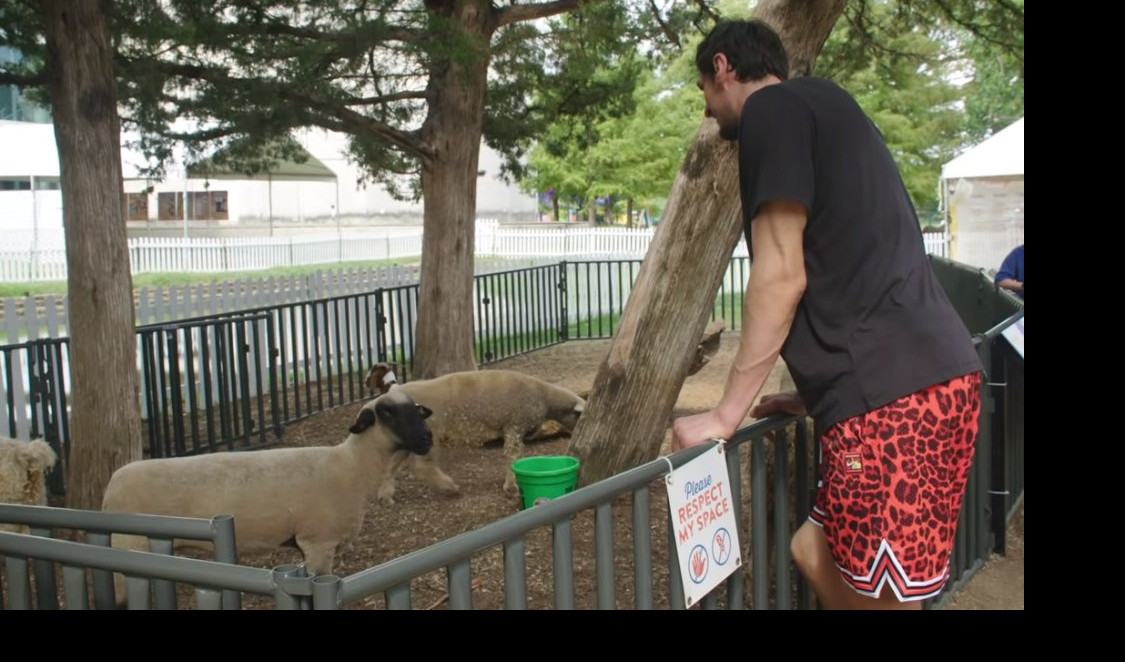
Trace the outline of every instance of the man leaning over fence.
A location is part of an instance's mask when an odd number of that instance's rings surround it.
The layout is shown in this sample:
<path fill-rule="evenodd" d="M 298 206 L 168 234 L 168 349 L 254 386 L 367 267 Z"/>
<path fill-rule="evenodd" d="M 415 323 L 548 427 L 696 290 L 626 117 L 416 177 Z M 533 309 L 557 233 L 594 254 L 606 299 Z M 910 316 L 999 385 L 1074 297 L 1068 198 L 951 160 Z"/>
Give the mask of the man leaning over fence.
<path fill-rule="evenodd" d="M 740 189 L 745 235 L 754 266 L 746 287 L 745 324 L 720 404 L 710 411 L 674 421 L 674 449 L 732 436 L 747 413 L 759 417 L 781 412 L 811 414 L 821 435 L 820 481 L 815 506 L 790 543 L 794 561 L 827 609 L 921 608 L 922 600 L 938 595 L 949 577 L 949 560 L 976 441 L 981 364 L 969 333 L 939 285 L 918 236 L 918 220 L 892 156 L 879 131 L 850 95 L 830 80 L 807 77 L 788 80 L 788 57 L 777 34 L 760 21 L 736 21 L 719 24 L 698 47 L 696 62 L 706 103 L 705 115 L 718 121 L 722 137 L 738 141 Z M 750 409 L 779 355 L 783 356 L 799 392 L 768 395 Z"/>

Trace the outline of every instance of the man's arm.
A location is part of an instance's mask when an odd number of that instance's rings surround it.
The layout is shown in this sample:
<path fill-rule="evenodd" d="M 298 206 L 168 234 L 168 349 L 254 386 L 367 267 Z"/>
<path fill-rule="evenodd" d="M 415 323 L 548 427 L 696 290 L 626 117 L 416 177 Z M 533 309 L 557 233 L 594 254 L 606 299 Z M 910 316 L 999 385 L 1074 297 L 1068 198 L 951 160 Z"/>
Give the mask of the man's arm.
<path fill-rule="evenodd" d="M 729 439 L 742 421 L 776 362 L 791 327 L 798 304 L 805 291 L 806 283 L 803 249 L 803 235 L 808 215 L 802 204 L 785 201 L 774 201 L 761 206 L 750 227 L 754 257 L 745 297 L 744 324 L 737 353 L 730 370 L 722 398 L 716 408 L 707 412 L 678 419 L 673 423 L 673 451 L 698 444 L 712 438 Z"/>

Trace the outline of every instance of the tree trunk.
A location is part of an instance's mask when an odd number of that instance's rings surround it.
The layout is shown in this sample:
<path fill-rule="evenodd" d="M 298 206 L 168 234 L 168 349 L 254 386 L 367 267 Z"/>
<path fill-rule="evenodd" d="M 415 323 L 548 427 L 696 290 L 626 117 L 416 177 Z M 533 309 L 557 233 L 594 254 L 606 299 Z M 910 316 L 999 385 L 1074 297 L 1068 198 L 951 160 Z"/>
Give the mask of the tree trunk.
<path fill-rule="evenodd" d="M 421 180 L 424 202 L 423 249 L 419 291 L 419 306 L 415 334 L 417 341 L 412 379 L 433 378 L 450 372 L 475 370 L 473 300 L 476 191 L 480 137 L 482 133 L 489 41 L 492 28 L 489 24 L 489 2 L 454 3 L 449 17 L 463 29 L 462 37 L 476 45 L 475 57 L 460 56 L 434 65 L 428 89 L 430 112 L 422 128 L 422 137 L 435 154 L 423 162 Z"/>
<path fill-rule="evenodd" d="M 554 221 L 557 223 L 560 221 L 559 210 L 559 205 L 558 196 L 557 192 L 552 194 L 552 201 Z"/>
<path fill-rule="evenodd" d="M 142 456 L 132 284 L 123 202 L 120 132 L 113 66 L 113 48 L 109 31 L 110 1 L 45 0 L 48 86 L 59 155 L 68 274 L 71 386 L 71 446 L 64 463 L 69 507 L 99 510 L 105 486 L 114 470 Z"/>
<path fill-rule="evenodd" d="M 677 399 L 725 269 L 741 233 L 741 208 L 738 191 L 736 145 L 719 139 L 716 122 L 705 120 L 686 156 L 624 312 L 621 323 L 600 366 L 583 413 L 572 436 L 568 451 L 582 460 L 581 484 L 589 484 L 657 458 Z M 761 0 L 754 14 L 777 29 L 790 57 L 791 78 L 810 74 L 817 53 L 842 11 L 846 0 Z"/>
<path fill-rule="evenodd" d="M 790 79 L 813 74 L 816 57 L 843 11 L 848 0 L 760 0 L 753 15 L 767 23 L 777 31 L 786 49 L 790 65 Z"/>

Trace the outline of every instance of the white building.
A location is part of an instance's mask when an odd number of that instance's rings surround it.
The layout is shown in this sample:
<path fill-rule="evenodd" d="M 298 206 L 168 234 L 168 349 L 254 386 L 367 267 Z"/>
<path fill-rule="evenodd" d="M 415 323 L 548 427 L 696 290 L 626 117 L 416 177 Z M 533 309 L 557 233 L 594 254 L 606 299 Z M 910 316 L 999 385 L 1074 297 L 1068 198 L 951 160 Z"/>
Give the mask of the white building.
<path fill-rule="evenodd" d="M 282 163 L 265 175 L 254 177 L 193 170 L 188 178 L 182 165 L 171 165 L 164 180 L 156 181 L 142 177 L 143 155 L 122 143 L 123 201 L 131 236 L 166 236 L 228 234 L 263 234 L 323 231 L 324 227 L 422 224 L 422 202 L 397 201 L 378 185 L 359 185 L 360 170 L 345 159 L 343 135 L 312 129 L 295 136 L 312 157 L 303 163 Z M 0 227 L 5 233 L 2 243 L 7 247 L 30 241 L 61 243 L 62 208 L 57 151 L 52 124 L 0 121 Z M 536 221 L 537 207 L 536 196 L 523 193 L 499 179 L 500 157 L 482 143 L 478 184 L 478 216 L 511 221 Z"/>

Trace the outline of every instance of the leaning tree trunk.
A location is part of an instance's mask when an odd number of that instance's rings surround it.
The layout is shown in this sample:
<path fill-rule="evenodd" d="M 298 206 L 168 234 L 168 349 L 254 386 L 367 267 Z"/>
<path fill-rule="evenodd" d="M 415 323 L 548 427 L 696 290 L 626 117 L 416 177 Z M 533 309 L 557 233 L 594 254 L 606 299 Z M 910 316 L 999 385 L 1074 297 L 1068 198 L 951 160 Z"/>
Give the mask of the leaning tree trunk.
<path fill-rule="evenodd" d="M 741 233 L 741 208 L 737 185 L 737 164 L 735 146 L 719 139 L 715 122 L 706 120 L 694 139 L 672 189 L 667 208 L 641 268 L 618 329 L 597 374 L 584 411 L 571 437 L 570 452 L 582 459 L 582 484 L 589 484 L 656 458 L 670 422 L 670 417 L 713 303 L 721 278 Z M 761 0 L 754 14 L 777 29 L 789 54 L 792 78 L 810 74 L 817 53 L 842 11 L 846 0 Z"/>
<path fill-rule="evenodd" d="M 424 201 L 423 249 L 419 291 L 419 307 L 415 335 L 417 342 L 412 378 L 430 378 L 453 372 L 475 369 L 473 303 L 476 193 L 480 138 L 482 131 L 490 28 L 488 13 L 477 3 L 464 3 L 457 10 L 456 21 L 477 47 L 474 57 L 464 57 L 438 65 L 431 74 L 428 92 L 430 112 L 422 128 L 422 139 L 432 150 L 432 155 L 423 162 L 421 181 Z"/>
<path fill-rule="evenodd" d="M 570 452 L 581 459 L 583 484 L 602 479 L 655 457 L 669 423 L 669 417 L 687 373 L 723 273 L 740 233 L 737 178 L 729 173 L 737 168 L 734 144 L 719 138 L 715 122 L 703 123 L 678 174 L 666 210 L 644 260 L 609 351 L 601 363 L 583 413 L 572 436 Z"/>
<path fill-rule="evenodd" d="M 103 491 L 113 470 L 142 456 L 137 388 L 136 349 L 131 273 L 124 216 L 119 119 L 117 113 L 112 45 L 109 28 L 110 0 L 75 2 L 68 0 L 45 0 L 48 87 L 59 155 L 68 275 L 71 389 L 71 445 L 64 462 L 69 507 L 100 510 Z"/>

